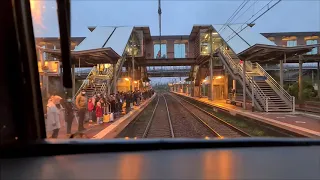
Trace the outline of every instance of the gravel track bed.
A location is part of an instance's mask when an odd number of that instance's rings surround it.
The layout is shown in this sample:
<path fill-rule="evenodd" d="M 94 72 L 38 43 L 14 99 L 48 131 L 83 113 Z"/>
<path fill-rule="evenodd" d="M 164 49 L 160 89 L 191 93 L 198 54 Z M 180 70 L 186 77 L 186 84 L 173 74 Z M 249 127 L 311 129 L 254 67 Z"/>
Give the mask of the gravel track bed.
<path fill-rule="evenodd" d="M 170 127 L 167 112 L 167 110 L 164 98 L 162 95 L 159 95 L 159 102 L 158 106 L 156 110 L 153 118 L 146 138 L 171 138 Z"/>
<path fill-rule="evenodd" d="M 175 95 L 171 95 L 178 100 L 184 105 L 192 112 L 195 114 L 204 121 L 213 129 L 222 136 L 224 137 L 231 138 L 239 137 L 243 137 L 241 134 L 233 129 L 222 123 L 218 120 L 215 119 L 209 115 L 201 111 L 195 107 L 184 101 L 180 99 Z"/>
<path fill-rule="evenodd" d="M 182 107 L 180 103 L 175 100 L 174 98 L 169 95 L 165 95 L 168 104 L 168 108 L 170 112 L 170 115 L 174 132 L 176 138 L 197 138 L 212 137 L 216 137 L 215 135 L 196 119 L 183 107 Z"/>
<path fill-rule="evenodd" d="M 142 138 L 142 136 L 145 130 L 150 119 L 152 113 L 154 109 L 157 102 L 158 97 L 155 97 L 152 101 L 141 113 L 137 118 L 130 123 L 129 124 L 125 129 L 121 131 L 117 138 L 121 138 L 128 137 L 132 138 L 133 137 Z"/>

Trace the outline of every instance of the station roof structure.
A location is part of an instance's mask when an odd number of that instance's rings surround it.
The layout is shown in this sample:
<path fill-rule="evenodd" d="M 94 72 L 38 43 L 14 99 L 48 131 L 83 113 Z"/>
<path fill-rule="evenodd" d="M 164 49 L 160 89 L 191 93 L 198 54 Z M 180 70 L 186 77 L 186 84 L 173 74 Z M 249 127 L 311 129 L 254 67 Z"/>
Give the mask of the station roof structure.
<path fill-rule="evenodd" d="M 266 33 L 264 34 L 258 33 L 253 31 L 251 27 L 246 24 L 233 24 L 225 26 L 223 25 L 211 25 L 198 25 L 194 26 L 192 30 L 190 35 L 190 39 L 197 35 L 201 29 L 213 28 L 213 32 L 217 32 L 219 35 L 238 56 L 241 60 L 249 60 L 254 62 L 258 62 L 262 63 L 283 60 L 284 58 L 284 54 L 285 52 L 288 62 L 298 62 L 298 55 L 302 55 L 309 58 L 305 58 L 305 62 L 310 62 L 319 61 L 320 57 L 314 56 L 303 55 L 304 54 L 310 51 L 314 48 L 319 46 L 320 44 L 309 45 L 305 45 L 292 47 L 287 47 L 279 46 L 265 37 Z M 318 35 L 319 32 L 305 32 L 301 34 L 311 34 Z M 283 35 L 290 35 L 290 33 L 283 33 Z M 272 36 L 272 33 L 268 34 Z"/>
<path fill-rule="evenodd" d="M 284 60 L 284 54 L 286 54 L 287 62 L 298 62 L 299 60 L 298 56 L 296 55 L 301 55 L 306 53 L 310 51 L 314 48 L 320 46 L 320 44 L 308 45 L 289 47 L 276 46 L 260 44 L 256 44 L 238 54 L 238 57 L 243 60 L 249 60 L 253 62 L 261 62 L 259 63 L 271 62 L 275 61 Z M 311 59 L 307 62 L 312 62 Z M 295 59 L 291 57 L 296 57 Z M 303 55 L 306 56 L 310 56 L 308 55 Z M 310 55 L 311 57 L 314 55 Z"/>
<path fill-rule="evenodd" d="M 133 26 L 127 27 L 116 27 L 101 26 L 92 28 L 92 31 L 71 53 L 72 60 L 74 64 L 78 64 L 80 61 L 80 66 L 85 67 L 92 66 L 96 64 L 103 63 L 116 63 L 118 59 L 122 56 L 131 34 L 133 30 Z M 61 54 L 61 50 L 43 49 L 43 51 L 51 54 L 56 57 L 60 58 Z"/>

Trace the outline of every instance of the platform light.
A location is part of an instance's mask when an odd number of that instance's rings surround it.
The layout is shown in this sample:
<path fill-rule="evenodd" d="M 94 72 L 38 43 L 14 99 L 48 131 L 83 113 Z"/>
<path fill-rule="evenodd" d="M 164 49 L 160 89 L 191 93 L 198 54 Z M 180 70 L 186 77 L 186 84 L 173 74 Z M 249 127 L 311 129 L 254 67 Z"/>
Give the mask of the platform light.
<path fill-rule="evenodd" d="M 127 81 L 129 81 L 129 78 L 123 78 Z"/>
<path fill-rule="evenodd" d="M 137 81 L 134 81 L 135 84 L 137 84 Z"/>
<path fill-rule="evenodd" d="M 202 82 L 206 82 L 208 80 L 204 79 L 203 80 Z"/>
<path fill-rule="evenodd" d="M 104 68 L 106 69 L 110 67 L 112 65 L 110 64 L 104 64 Z"/>
<path fill-rule="evenodd" d="M 207 135 L 204 139 L 209 140 L 210 139 Z"/>
<path fill-rule="evenodd" d="M 212 35 L 217 35 L 218 33 L 217 32 L 213 32 Z"/>
<path fill-rule="evenodd" d="M 207 33 L 205 36 L 205 40 L 208 36 L 208 35 Z"/>
<path fill-rule="evenodd" d="M 222 77 L 223 76 L 218 76 L 214 79 L 221 79 Z"/>

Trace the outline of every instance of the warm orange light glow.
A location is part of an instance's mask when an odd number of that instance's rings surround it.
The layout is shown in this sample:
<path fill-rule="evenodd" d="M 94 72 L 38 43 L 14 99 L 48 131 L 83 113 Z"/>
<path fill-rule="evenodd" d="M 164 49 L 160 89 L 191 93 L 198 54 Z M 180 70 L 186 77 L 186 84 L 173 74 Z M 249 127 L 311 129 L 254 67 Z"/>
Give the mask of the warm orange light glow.
<path fill-rule="evenodd" d="M 106 69 L 110 67 L 112 65 L 110 64 L 104 64 L 104 68 Z"/>
<path fill-rule="evenodd" d="M 137 84 L 137 81 L 134 81 L 135 84 Z"/>
<path fill-rule="evenodd" d="M 129 79 L 127 78 L 123 78 L 127 81 L 129 81 Z"/>
<path fill-rule="evenodd" d="M 218 76 L 214 79 L 221 79 L 222 77 L 223 76 Z"/>
<path fill-rule="evenodd" d="M 44 66 L 48 66 L 48 61 L 44 61 Z"/>
<path fill-rule="evenodd" d="M 208 80 L 205 79 L 201 82 L 206 82 Z"/>
<path fill-rule="evenodd" d="M 43 11 L 45 8 L 44 4 L 42 3 L 45 1 L 34 0 L 30 0 L 31 13 L 32 15 L 33 21 L 37 26 L 38 24 L 41 28 L 45 28 L 44 24 L 43 23 Z"/>
<path fill-rule="evenodd" d="M 303 39 L 307 40 L 315 40 L 319 38 L 319 36 L 308 36 Z"/>
<path fill-rule="evenodd" d="M 288 37 L 283 37 L 282 40 L 285 41 L 297 40 L 297 37 L 295 36 L 290 36 Z"/>

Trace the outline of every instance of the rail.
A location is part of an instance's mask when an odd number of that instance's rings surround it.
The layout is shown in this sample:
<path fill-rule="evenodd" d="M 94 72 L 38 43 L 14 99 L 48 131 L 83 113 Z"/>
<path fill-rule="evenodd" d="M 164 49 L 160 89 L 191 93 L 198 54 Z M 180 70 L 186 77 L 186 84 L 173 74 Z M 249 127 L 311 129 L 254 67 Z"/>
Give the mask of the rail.
<path fill-rule="evenodd" d="M 251 135 L 236 127 L 232 125 L 224 120 L 209 112 L 189 101 L 181 97 L 177 96 L 175 96 L 187 103 L 191 105 L 197 109 L 211 117 L 217 121 L 225 125 L 231 129 L 237 132 L 243 136 L 248 137 L 252 136 Z M 173 97 L 173 96 L 171 93 L 170 95 Z"/>
<path fill-rule="evenodd" d="M 202 119 L 194 113 L 189 109 L 175 97 L 171 95 L 172 99 L 173 98 L 186 110 L 199 122 L 204 126 L 215 136 L 221 138 L 223 138 L 223 136 L 221 135 L 209 125 Z"/>
<path fill-rule="evenodd" d="M 154 115 L 158 106 L 160 98 L 159 96 L 161 96 L 159 95 L 158 94 L 158 99 L 155 107 L 150 118 L 150 119 L 144 132 L 142 138 L 146 138 L 147 137 L 151 127 L 151 125 L 153 121 Z M 169 110 L 168 108 L 166 99 L 164 95 L 161 95 L 164 99 L 164 100 L 166 107 L 168 120 L 170 131 L 171 138 L 175 138 L 173 128 L 170 116 Z"/>
<path fill-rule="evenodd" d="M 164 95 L 162 95 L 164 99 L 167 111 L 167 113 L 170 129 L 171 137 L 174 138 L 175 137 L 174 133 L 171 119 L 169 110 L 168 106 L 167 101 Z"/>
<path fill-rule="evenodd" d="M 142 136 L 142 138 L 146 138 L 149 132 L 153 119 L 154 115 L 159 103 L 159 99 L 160 99 L 158 94 L 158 97 L 157 102 L 153 111 L 149 120 L 146 128 Z"/>
<path fill-rule="evenodd" d="M 294 104 L 293 106 L 294 101 L 294 97 L 289 94 L 284 88 L 280 86 L 280 84 L 273 79 L 272 76 L 271 76 L 257 63 L 255 63 L 256 69 L 258 69 L 259 73 L 260 73 L 266 77 L 272 85 L 286 100 L 290 102 L 290 105 L 293 111 L 294 111 Z"/>

